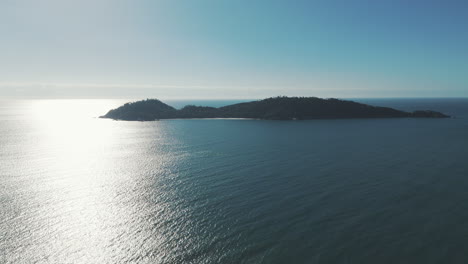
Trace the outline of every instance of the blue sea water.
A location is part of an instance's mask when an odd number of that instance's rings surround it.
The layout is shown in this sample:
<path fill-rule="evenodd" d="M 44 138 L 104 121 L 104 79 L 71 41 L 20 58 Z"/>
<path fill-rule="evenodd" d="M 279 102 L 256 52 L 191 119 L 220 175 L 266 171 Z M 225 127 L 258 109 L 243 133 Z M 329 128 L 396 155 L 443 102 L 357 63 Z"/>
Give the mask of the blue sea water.
<path fill-rule="evenodd" d="M 0 101 L 0 263 L 426 263 L 466 263 L 468 259 L 468 99 L 361 99 L 357 101 L 407 110 L 424 109 L 438 110 L 455 117 L 448 119 L 379 119 L 279 121 L 243 120 L 166 120 L 152 122 L 123 122 L 96 118 L 126 100 L 30 100 Z M 225 101 L 172 102 L 173 106 L 180 107 L 187 103 L 219 106 L 231 102 Z"/>

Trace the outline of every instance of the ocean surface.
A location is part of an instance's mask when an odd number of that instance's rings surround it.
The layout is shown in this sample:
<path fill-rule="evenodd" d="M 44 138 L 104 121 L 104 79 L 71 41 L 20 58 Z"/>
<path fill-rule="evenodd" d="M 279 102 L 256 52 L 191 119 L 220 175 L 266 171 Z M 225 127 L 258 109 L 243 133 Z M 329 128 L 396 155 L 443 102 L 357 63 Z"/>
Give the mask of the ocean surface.
<path fill-rule="evenodd" d="M 455 117 L 448 119 L 370 119 L 291 121 L 231 120 L 166 120 L 151 122 L 131 122 L 107 120 L 95 118 L 129 100 L 1 100 L 0 108 L 0 263 L 359 263 L 468 263 L 468 99 L 360 99 L 361 102 L 406 110 L 425 109 L 440 111 Z M 194 102 L 168 101 L 177 108 L 189 103 L 218 106 L 232 102 L 226 101 L 203 101 Z"/>

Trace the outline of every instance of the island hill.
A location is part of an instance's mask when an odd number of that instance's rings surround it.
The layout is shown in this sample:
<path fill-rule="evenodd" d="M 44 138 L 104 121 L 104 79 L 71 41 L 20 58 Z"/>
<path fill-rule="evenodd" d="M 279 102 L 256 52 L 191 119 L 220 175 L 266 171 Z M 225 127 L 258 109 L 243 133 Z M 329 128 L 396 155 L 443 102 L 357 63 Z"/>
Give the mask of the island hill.
<path fill-rule="evenodd" d="M 213 107 L 188 105 L 180 109 L 176 109 L 156 99 L 149 99 L 126 104 L 110 111 L 100 118 L 108 118 L 117 120 L 140 121 L 150 121 L 162 119 L 216 118 L 243 118 L 273 120 L 297 120 L 320 119 L 340 119 L 363 118 L 443 118 L 450 117 L 441 113 L 427 110 L 423 111 L 406 112 L 386 107 L 380 107 L 372 106 L 351 101 L 335 99 L 324 99 L 313 97 L 275 97 L 256 101 L 234 104 L 217 108 Z"/>

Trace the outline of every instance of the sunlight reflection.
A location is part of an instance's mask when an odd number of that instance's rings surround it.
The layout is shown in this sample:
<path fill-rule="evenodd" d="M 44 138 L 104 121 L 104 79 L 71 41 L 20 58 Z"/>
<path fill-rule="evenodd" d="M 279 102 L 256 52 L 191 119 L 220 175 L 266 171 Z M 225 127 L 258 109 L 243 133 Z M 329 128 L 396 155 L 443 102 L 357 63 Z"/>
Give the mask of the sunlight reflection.
<path fill-rule="evenodd" d="M 189 227 L 194 225 L 187 216 L 187 211 L 181 191 L 186 187 L 179 177 L 179 166 L 185 162 L 188 152 L 184 142 L 176 133 L 178 123 L 173 121 L 155 122 L 127 122 L 96 118 L 109 110 L 123 104 L 122 100 L 24 100 L 18 103 L 18 119 L 13 123 L 20 128 L 9 134 L 8 151 L 14 153 L 4 166 L 9 194 L 6 205 L 9 209 L 10 223 L 16 223 L 7 228 L 7 259 L 14 263 L 122 263 L 149 262 L 173 263 L 180 254 L 174 254 L 190 237 Z"/>
<path fill-rule="evenodd" d="M 44 182 L 50 185 L 46 200 L 49 200 L 47 213 L 56 215 L 57 222 L 44 224 L 49 230 L 45 233 L 56 233 L 56 238 L 48 250 L 60 249 L 65 244 L 74 249 L 75 254 L 103 260 L 107 258 L 102 250 L 104 242 L 107 236 L 100 222 L 105 209 L 100 202 L 108 199 L 100 186 L 104 179 L 98 179 L 99 172 L 103 166 L 110 162 L 103 154 L 103 150 L 110 148 L 115 142 L 113 124 L 100 119 L 95 118 L 111 107 L 112 101 L 108 102 L 89 100 L 45 100 L 36 102 L 32 107 L 37 129 L 42 136 L 37 143 L 44 152 L 42 156 L 48 157 L 48 179 Z"/>
<path fill-rule="evenodd" d="M 147 229 L 147 234 L 139 236 L 151 236 L 151 227 L 145 227 L 148 223 L 135 224 L 144 220 L 146 215 L 153 210 L 142 195 L 147 187 L 152 185 L 151 178 L 145 174 L 150 168 L 152 172 L 166 162 L 164 157 L 157 153 L 145 142 L 141 142 L 137 135 L 145 130 L 156 135 L 164 135 L 159 133 L 160 125 L 124 122 L 95 118 L 121 103 L 116 101 L 72 100 L 45 100 L 34 103 L 31 109 L 34 116 L 36 130 L 39 136 L 34 147 L 40 149 L 42 157 L 47 157 L 40 162 L 48 170 L 31 184 L 42 184 L 41 189 L 49 190 L 38 197 L 45 206 L 41 211 L 54 221 L 41 222 L 41 216 L 37 224 L 42 235 L 37 236 L 55 237 L 47 241 L 39 251 L 42 255 L 60 262 L 70 259 L 82 259 L 98 263 L 110 262 L 132 257 L 126 250 L 140 250 L 145 240 L 130 239 L 137 233 Z M 129 146 L 138 147 L 140 153 L 151 151 L 149 156 L 140 157 L 135 155 L 135 151 L 129 151 Z M 64 247 L 76 258 L 59 253 Z M 163 136 L 148 137 L 153 141 L 164 140 Z M 159 236 L 159 242 L 164 240 Z"/>

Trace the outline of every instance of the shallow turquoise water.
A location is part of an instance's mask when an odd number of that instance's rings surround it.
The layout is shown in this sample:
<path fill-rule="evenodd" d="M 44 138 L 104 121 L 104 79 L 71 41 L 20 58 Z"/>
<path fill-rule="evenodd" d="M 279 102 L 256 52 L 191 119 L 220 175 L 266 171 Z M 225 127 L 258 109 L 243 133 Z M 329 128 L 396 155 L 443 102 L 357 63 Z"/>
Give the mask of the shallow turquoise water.
<path fill-rule="evenodd" d="M 385 100 L 361 99 L 367 103 L 396 107 L 403 110 L 426 109 L 438 110 L 456 116 L 451 119 L 378 119 L 289 121 L 231 120 L 167 120 L 155 122 L 122 122 L 93 118 L 120 104 L 122 100 L 56 100 L 0 101 L 0 235 L 0 262 L 5 263 L 271 263 L 465 263 L 468 259 L 466 240 L 468 236 L 468 162 L 468 99 Z M 177 107 L 185 102 L 171 102 Z"/>

